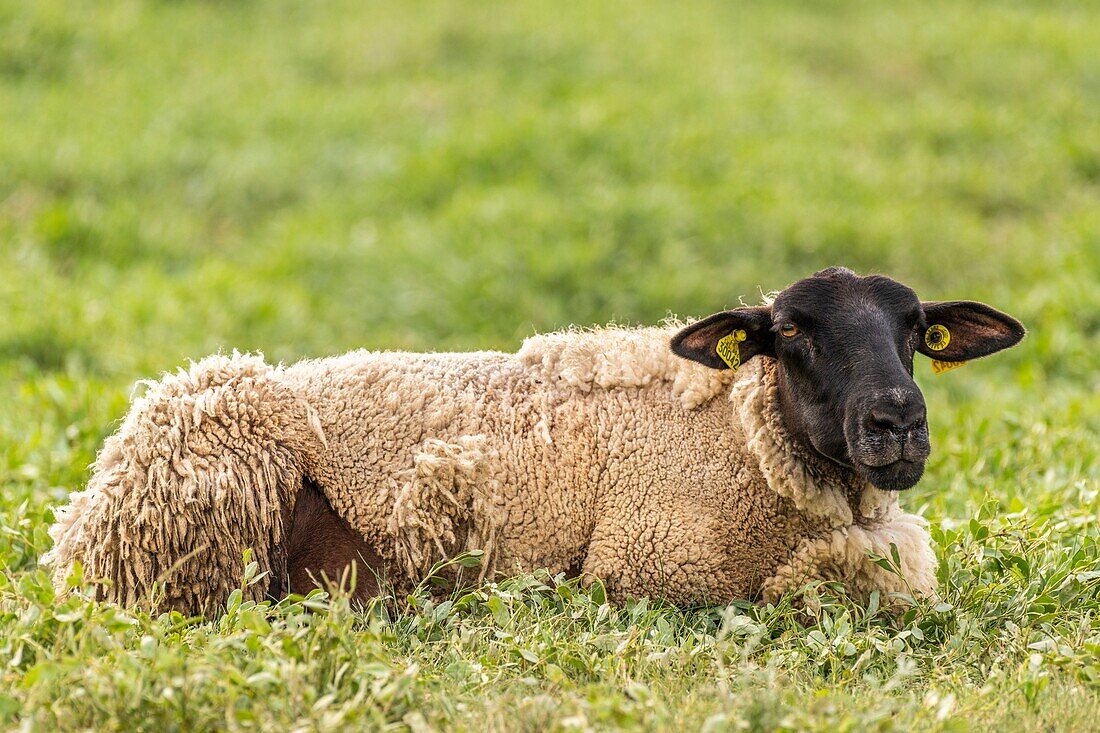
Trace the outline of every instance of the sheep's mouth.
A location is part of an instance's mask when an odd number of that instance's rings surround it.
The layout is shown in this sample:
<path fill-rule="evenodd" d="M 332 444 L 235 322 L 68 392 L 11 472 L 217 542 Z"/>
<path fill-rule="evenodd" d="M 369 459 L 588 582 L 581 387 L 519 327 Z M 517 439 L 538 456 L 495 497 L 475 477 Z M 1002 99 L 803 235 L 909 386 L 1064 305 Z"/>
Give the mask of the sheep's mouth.
<path fill-rule="evenodd" d="M 924 460 L 916 461 L 901 459 L 881 466 L 874 466 L 859 462 L 855 464 L 856 470 L 878 489 L 889 491 L 902 491 L 913 487 L 918 483 L 923 474 L 925 464 Z"/>

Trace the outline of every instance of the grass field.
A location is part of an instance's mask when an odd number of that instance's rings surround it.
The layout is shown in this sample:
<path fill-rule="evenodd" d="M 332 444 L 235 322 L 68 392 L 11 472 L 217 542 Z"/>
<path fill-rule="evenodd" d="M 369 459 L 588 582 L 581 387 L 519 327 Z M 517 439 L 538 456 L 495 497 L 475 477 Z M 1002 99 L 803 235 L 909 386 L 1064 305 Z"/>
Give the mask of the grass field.
<path fill-rule="evenodd" d="M 1100 5 L 1081 2 L 860 2 L 370 3 L 0 0 L 0 728 L 133 731 L 427 729 L 932 730 L 1081 730 L 1097 726 L 1100 704 Z M 217 349 L 256 349 L 284 361 L 360 347 L 430 349 L 515 348 L 525 335 L 574 323 L 652 323 L 671 313 L 701 316 L 832 264 L 894 275 L 929 299 L 981 298 L 1021 318 L 1032 331 L 1021 348 L 933 379 L 928 363 L 917 364 L 931 413 L 935 451 L 924 481 L 902 501 L 931 520 L 942 564 L 942 602 L 918 606 L 900 619 L 824 594 L 818 624 L 803 628 L 788 606 L 676 610 L 645 602 L 617 608 L 561 579 L 518 578 L 438 604 L 401 598 L 394 614 L 353 615 L 343 599 L 318 596 L 272 609 L 232 603 L 225 617 L 209 623 L 56 599 L 35 559 L 47 548 L 51 508 L 85 481 L 97 448 L 125 411 L 134 383 Z"/>

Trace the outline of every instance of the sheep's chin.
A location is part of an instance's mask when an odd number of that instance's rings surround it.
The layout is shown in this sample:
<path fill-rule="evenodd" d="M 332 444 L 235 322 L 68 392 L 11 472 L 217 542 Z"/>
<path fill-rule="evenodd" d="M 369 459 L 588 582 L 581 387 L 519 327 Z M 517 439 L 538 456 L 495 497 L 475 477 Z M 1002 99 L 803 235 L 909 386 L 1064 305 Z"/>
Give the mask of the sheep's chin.
<path fill-rule="evenodd" d="M 855 470 L 877 488 L 886 491 L 901 491 L 911 488 L 917 484 L 923 475 L 925 465 L 924 461 L 918 461 L 899 460 L 882 466 L 872 466 L 856 462 Z"/>

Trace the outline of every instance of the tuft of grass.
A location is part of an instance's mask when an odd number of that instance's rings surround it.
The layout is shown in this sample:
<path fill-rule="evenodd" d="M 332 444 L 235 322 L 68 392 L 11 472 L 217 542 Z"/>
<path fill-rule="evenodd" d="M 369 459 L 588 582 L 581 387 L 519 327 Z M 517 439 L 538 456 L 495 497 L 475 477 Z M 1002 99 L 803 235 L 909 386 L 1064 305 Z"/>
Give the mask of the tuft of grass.
<path fill-rule="evenodd" d="M 1070 2 L 727 3 L 699 0 L 676 3 L 361 3 L 0 0 L 0 729 L 123 730 L 665 730 L 1075 730 L 1092 728 L 1100 711 L 1099 536 L 1100 422 L 1100 7 Z M 512 349 L 529 333 L 575 324 L 656 322 L 668 314 L 705 315 L 833 263 L 896 276 L 929 299 L 980 298 L 1021 317 L 1031 332 L 1018 349 L 934 379 L 923 362 L 917 376 L 929 402 L 935 449 L 924 481 L 903 500 L 929 519 L 941 564 L 941 597 L 900 615 L 851 603 L 837 586 L 809 587 L 811 618 L 791 598 L 778 605 L 679 610 L 644 600 L 614 608 L 593 588 L 537 573 L 434 600 L 425 591 L 356 611 L 337 590 L 264 606 L 232 601 L 219 621 L 161 616 L 55 595 L 36 559 L 48 548 L 52 508 L 85 482 L 96 451 L 125 411 L 133 383 L 215 350 L 252 349 L 282 361 L 358 348 Z"/>

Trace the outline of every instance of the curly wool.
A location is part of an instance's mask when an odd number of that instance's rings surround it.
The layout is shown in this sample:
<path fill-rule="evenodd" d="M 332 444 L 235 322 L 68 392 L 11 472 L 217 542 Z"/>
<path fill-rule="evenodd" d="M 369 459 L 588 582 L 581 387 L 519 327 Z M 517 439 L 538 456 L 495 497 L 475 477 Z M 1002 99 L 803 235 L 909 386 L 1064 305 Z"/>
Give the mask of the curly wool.
<path fill-rule="evenodd" d="M 896 495 L 875 490 L 851 472 L 809 454 L 788 437 L 779 418 L 774 361 L 755 358 L 737 373 L 715 370 L 673 356 L 667 344 L 678 323 L 657 328 L 574 331 L 529 337 L 517 353 L 416 354 L 362 351 L 275 368 L 254 356 L 210 357 L 151 386 L 101 452 L 87 490 L 73 494 L 51 531 L 55 546 L 48 556 L 60 588 L 77 560 L 105 598 L 130 603 L 149 597 L 154 582 L 160 586 L 159 606 L 191 612 L 217 607 L 241 581 L 243 551 L 250 547 L 262 572 L 285 573 L 282 544 L 297 492 L 306 477 L 317 485 L 337 512 L 375 548 L 385 564 L 384 574 L 401 589 L 413 586 L 437 563 L 470 549 L 484 549 L 483 575 L 542 569 L 601 577 L 614 598 L 657 596 L 681 605 L 758 598 L 770 601 L 810 580 L 839 580 L 863 597 L 875 590 L 933 593 L 936 565 L 922 519 L 900 511 Z M 880 569 L 867 554 L 889 555 L 892 542 L 902 555 L 902 576 Z M 256 600 L 267 590 L 258 584 L 245 589 Z"/>

